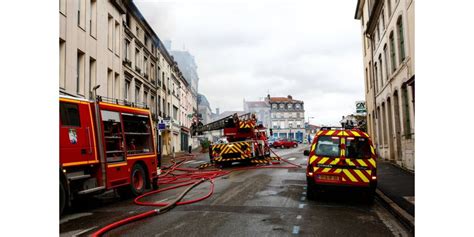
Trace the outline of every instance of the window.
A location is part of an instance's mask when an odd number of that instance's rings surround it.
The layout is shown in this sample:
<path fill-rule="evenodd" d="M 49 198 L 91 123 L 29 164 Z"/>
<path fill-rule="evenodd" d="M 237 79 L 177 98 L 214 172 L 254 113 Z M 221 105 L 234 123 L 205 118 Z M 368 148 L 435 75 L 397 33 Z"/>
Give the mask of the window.
<path fill-rule="evenodd" d="M 140 38 L 140 31 L 139 27 L 136 27 L 136 37 L 139 38 Z"/>
<path fill-rule="evenodd" d="M 367 138 L 361 137 L 347 137 L 345 153 L 347 158 L 355 158 L 359 159 L 366 158 L 370 158 L 371 156 L 371 151 L 369 142 Z"/>
<path fill-rule="evenodd" d="M 64 14 L 65 16 L 66 14 L 66 7 L 67 1 L 65 0 L 60 0 L 59 3 L 59 7 L 60 13 Z"/>
<path fill-rule="evenodd" d="M 124 52 L 126 61 L 131 61 L 130 58 L 130 42 L 127 38 L 125 41 L 125 45 Z"/>
<path fill-rule="evenodd" d="M 136 48 L 135 55 L 135 66 L 136 68 L 140 68 L 139 64 L 140 52 L 138 48 Z"/>
<path fill-rule="evenodd" d="M 409 106 L 408 87 L 405 85 L 403 85 L 402 88 L 402 98 L 404 117 L 404 134 L 406 139 L 411 139 L 411 130 L 410 111 Z"/>
<path fill-rule="evenodd" d="M 81 125 L 80 120 L 80 116 L 78 106 L 77 104 L 61 102 L 60 105 L 60 115 L 61 125 L 64 126 L 69 126 L 80 127 Z"/>
<path fill-rule="evenodd" d="M 379 64 L 379 68 L 380 78 L 379 76 L 380 82 L 380 86 L 383 87 L 383 86 L 386 81 L 387 80 L 384 80 L 383 74 L 383 70 L 382 57 L 380 53 L 378 58 L 379 62 L 378 60 Z"/>
<path fill-rule="evenodd" d="M 286 122 L 282 121 L 279 123 L 281 124 L 280 128 L 283 129 L 285 128 L 285 123 Z"/>
<path fill-rule="evenodd" d="M 277 104 L 272 104 L 272 108 L 275 109 L 277 109 Z"/>
<path fill-rule="evenodd" d="M 119 73 L 115 73 L 115 77 L 114 88 L 115 88 L 114 97 L 116 99 L 120 99 L 120 78 Z"/>
<path fill-rule="evenodd" d="M 148 106 L 148 92 L 146 91 L 144 91 L 144 96 L 143 101 L 146 106 Z"/>
<path fill-rule="evenodd" d="M 113 98 L 113 83 L 114 85 L 113 71 L 110 69 L 108 69 L 107 72 L 107 97 L 109 98 Z"/>
<path fill-rule="evenodd" d="M 155 66 L 152 62 L 151 64 L 150 69 L 150 79 L 153 80 L 155 79 L 155 72 L 156 72 L 155 70 Z M 156 82 L 155 83 L 156 85 Z"/>
<path fill-rule="evenodd" d="M 288 104 L 288 109 L 292 109 L 293 107 L 293 105 L 292 104 Z"/>
<path fill-rule="evenodd" d="M 97 29 L 97 4 L 96 0 L 91 0 L 90 3 L 91 8 L 90 13 L 90 27 L 89 25 L 90 34 L 91 36 L 96 37 Z"/>
<path fill-rule="evenodd" d="M 144 36 L 144 43 L 146 48 L 148 48 L 148 37 L 146 33 Z"/>
<path fill-rule="evenodd" d="M 176 120 L 178 119 L 178 108 L 177 107 L 173 105 L 173 119 L 177 119 Z"/>
<path fill-rule="evenodd" d="M 285 105 L 283 104 L 281 104 L 279 105 L 280 109 L 284 109 Z"/>
<path fill-rule="evenodd" d="M 296 109 L 300 109 L 301 107 L 301 105 L 300 104 L 296 104 L 295 107 Z"/>
<path fill-rule="evenodd" d="M 318 157 L 319 156 L 338 157 L 340 152 L 339 143 L 340 145 L 340 138 L 338 137 L 324 136 L 320 136 L 318 139 L 315 153 Z"/>
<path fill-rule="evenodd" d="M 391 32 L 389 37 L 390 45 L 390 49 L 391 63 L 391 67 L 393 73 L 396 69 L 396 65 L 395 50 L 395 46 L 393 32 Z"/>
<path fill-rule="evenodd" d="M 60 74 L 59 76 L 60 80 L 60 84 L 59 82 L 60 88 L 64 89 L 66 85 L 66 43 L 64 40 L 60 39 L 60 47 L 59 64 L 60 71 L 59 69 Z"/>
<path fill-rule="evenodd" d="M 297 121 L 296 124 L 297 122 L 297 128 L 301 128 L 301 121 Z"/>
<path fill-rule="evenodd" d="M 120 33 L 120 25 L 116 20 L 115 23 L 115 37 L 114 35 L 115 39 L 115 50 L 114 50 L 117 56 L 118 55 L 120 54 L 119 49 L 120 51 L 120 38 L 121 40 Z"/>
<path fill-rule="evenodd" d="M 374 75 L 375 85 L 376 83 L 375 88 L 378 93 L 379 88 L 378 85 L 378 70 L 377 63 L 374 63 Z"/>
<path fill-rule="evenodd" d="M 90 57 L 89 62 L 89 93 L 91 93 L 92 89 L 96 84 L 96 73 L 97 75 L 96 66 L 96 60 L 94 58 Z"/>
<path fill-rule="evenodd" d="M 369 75 L 369 81 L 370 87 L 371 89 L 374 85 L 374 77 L 371 75 L 373 75 L 372 72 L 372 64 L 373 63 L 369 62 L 369 69 L 368 69 L 370 74 Z"/>
<path fill-rule="evenodd" d="M 385 29 L 385 18 L 384 9 L 382 9 L 381 14 L 381 18 L 382 32 L 382 34 Z"/>
<path fill-rule="evenodd" d="M 390 79 L 389 78 L 389 71 L 391 71 L 387 68 L 389 68 L 388 59 L 387 44 L 385 44 L 383 48 L 384 59 L 385 63 L 385 68 L 386 80 Z"/>
<path fill-rule="evenodd" d="M 139 100 L 140 86 L 136 86 L 135 91 L 135 102 L 137 103 L 141 102 Z"/>
<path fill-rule="evenodd" d="M 401 63 L 404 61 L 405 57 L 405 48 L 404 39 L 403 26 L 402 17 L 400 16 L 397 21 L 398 38 L 398 42 L 400 63 Z"/>
<path fill-rule="evenodd" d="M 131 97 L 129 97 L 130 91 L 130 81 L 128 80 L 125 81 L 124 96 L 125 100 L 127 100 Z"/>
<path fill-rule="evenodd" d="M 76 79 L 76 93 L 79 95 L 83 95 L 84 88 L 84 83 L 85 77 L 84 79 L 85 64 L 84 53 L 80 51 L 78 51 L 77 56 L 77 60 Z"/>
<path fill-rule="evenodd" d="M 121 124 L 120 114 L 117 112 L 102 110 L 101 113 L 104 130 L 105 149 L 107 162 L 119 162 L 125 160 L 123 147 L 124 143 Z"/>
<path fill-rule="evenodd" d="M 155 96 L 152 95 L 151 98 L 151 104 L 150 108 L 151 106 L 151 111 L 152 113 L 156 113 L 155 102 Z"/>
<path fill-rule="evenodd" d="M 126 26 L 129 28 L 131 28 L 131 20 L 130 15 L 128 12 L 126 15 Z"/>
<path fill-rule="evenodd" d="M 108 44 L 108 49 L 112 51 L 113 49 L 113 35 L 114 31 L 113 18 L 111 15 L 108 15 L 108 32 L 107 36 Z"/>
<path fill-rule="evenodd" d="M 85 0 L 78 0 L 78 9 L 77 13 L 78 13 L 77 17 L 78 21 L 78 26 L 83 29 L 85 29 Z"/>
<path fill-rule="evenodd" d="M 145 75 L 148 75 L 148 61 L 147 57 L 144 57 L 144 60 L 143 71 Z"/>
<path fill-rule="evenodd" d="M 368 70 L 369 69 L 365 68 L 365 83 L 366 93 L 368 93 L 369 89 L 369 85 L 368 74 Z"/>

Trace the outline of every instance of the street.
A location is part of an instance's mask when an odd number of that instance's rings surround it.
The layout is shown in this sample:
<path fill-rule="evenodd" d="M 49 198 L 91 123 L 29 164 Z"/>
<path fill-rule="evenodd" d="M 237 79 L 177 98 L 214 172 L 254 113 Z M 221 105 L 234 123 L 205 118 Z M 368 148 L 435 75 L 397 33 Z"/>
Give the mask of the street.
<path fill-rule="evenodd" d="M 302 150 L 309 148 L 307 144 L 301 144 L 296 148 L 274 150 L 278 155 L 296 164 L 300 164 L 302 168 L 290 169 L 261 169 L 237 171 L 215 180 L 215 189 L 212 196 L 200 202 L 176 207 L 168 212 L 131 223 L 107 232 L 104 236 L 336 236 L 412 236 L 376 199 L 372 205 L 367 202 L 363 193 L 344 191 L 326 193 L 316 200 L 307 200 L 305 170 L 307 159 Z M 152 207 L 134 205 L 132 197 L 124 201 L 113 192 L 108 192 L 100 196 L 81 201 L 60 218 L 60 236 L 86 236 L 115 221 L 153 209 Z M 185 189 L 185 187 L 146 197 L 146 201 L 166 202 L 172 200 Z M 204 182 L 185 196 L 184 200 L 200 197 L 209 192 L 210 182 Z M 195 167 L 209 160 L 208 153 L 197 155 L 196 161 L 188 161 L 183 167 Z M 243 165 L 235 164 L 231 169 Z"/>

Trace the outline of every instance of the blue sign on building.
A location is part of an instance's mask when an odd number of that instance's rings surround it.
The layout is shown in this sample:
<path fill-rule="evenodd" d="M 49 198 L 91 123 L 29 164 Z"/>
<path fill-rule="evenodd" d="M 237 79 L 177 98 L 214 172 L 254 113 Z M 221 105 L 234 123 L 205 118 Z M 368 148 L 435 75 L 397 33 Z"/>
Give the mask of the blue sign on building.
<path fill-rule="evenodd" d="M 158 126 L 159 131 L 160 130 L 164 130 L 165 128 L 165 123 L 159 123 Z"/>

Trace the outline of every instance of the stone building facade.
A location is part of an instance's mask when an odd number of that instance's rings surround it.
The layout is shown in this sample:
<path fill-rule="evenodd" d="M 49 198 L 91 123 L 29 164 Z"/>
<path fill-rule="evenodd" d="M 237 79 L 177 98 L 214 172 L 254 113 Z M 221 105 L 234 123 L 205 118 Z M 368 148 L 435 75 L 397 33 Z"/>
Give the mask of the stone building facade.
<path fill-rule="evenodd" d="M 188 101 L 192 104 L 198 104 L 192 97 L 185 97 L 190 93 L 191 89 L 171 56 L 166 49 L 158 36 L 131 0 L 112 0 L 108 1 L 90 0 L 81 0 L 73 1 L 61 0 L 59 12 L 60 19 L 59 52 L 59 89 L 60 93 L 82 98 L 93 99 L 91 91 L 94 86 L 100 85 L 96 93 L 106 100 L 120 101 L 125 104 L 144 106 L 150 108 L 156 128 L 159 122 L 169 121 L 167 128 L 155 141 L 162 146 L 161 154 L 168 155 L 173 151 L 182 151 L 182 145 L 181 133 L 188 134 L 191 119 L 183 114 L 193 114 L 193 107 L 182 105 L 181 101 Z"/>
<path fill-rule="evenodd" d="M 273 137 L 278 138 L 285 138 L 297 140 L 302 142 L 306 137 L 305 125 L 304 116 L 304 102 L 300 100 L 294 100 L 290 94 L 288 97 L 271 97 L 268 94 L 265 100 L 270 106 L 270 113 L 271 127 L 273 131 Z"/>
<path fill-rule="evenodd" d="M 415 0 L 358 0 L 354 19 L 360 20 L 363 46 L 363 55 L 368 132 L 374 139 L 379 155 L 383 158 L 410 170 L 414 170 L 415 116 L 415 55 L 414 32 L 414 16 Z"/>

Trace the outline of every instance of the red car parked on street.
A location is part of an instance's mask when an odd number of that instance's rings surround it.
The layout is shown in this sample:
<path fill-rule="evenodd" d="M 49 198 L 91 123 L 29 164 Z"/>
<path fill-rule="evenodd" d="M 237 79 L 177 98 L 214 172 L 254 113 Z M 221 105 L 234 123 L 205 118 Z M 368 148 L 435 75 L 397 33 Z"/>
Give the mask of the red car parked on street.
<path fill-rule="evenodd" d="M 298 142 L 292 140 L 284 139 L 280 139 L 273 142 L 272 146 L 276 148 L 288 148 L 292 147 L 296 148 L 298 146 Z"/>

